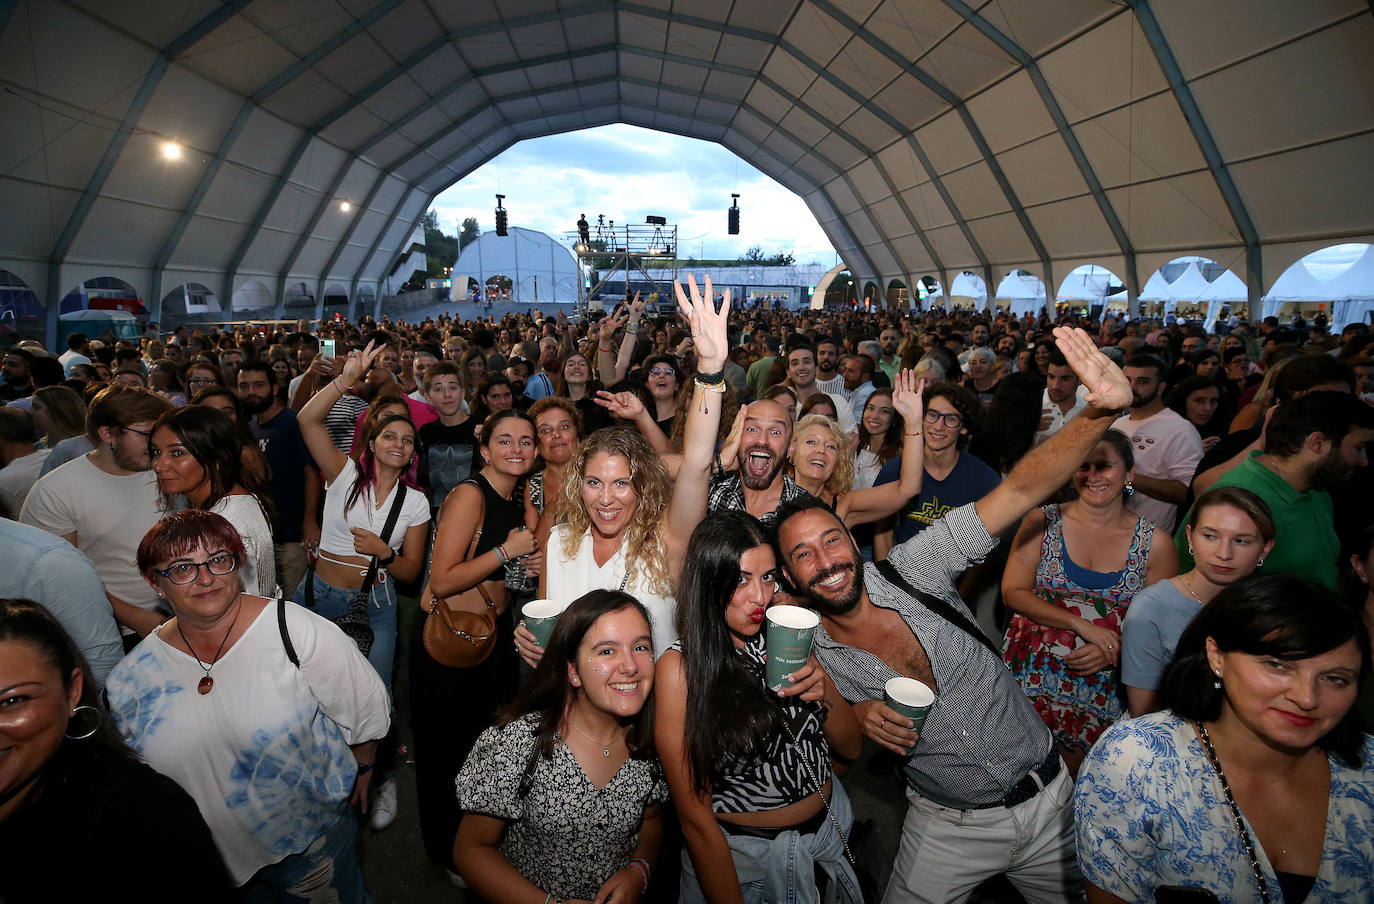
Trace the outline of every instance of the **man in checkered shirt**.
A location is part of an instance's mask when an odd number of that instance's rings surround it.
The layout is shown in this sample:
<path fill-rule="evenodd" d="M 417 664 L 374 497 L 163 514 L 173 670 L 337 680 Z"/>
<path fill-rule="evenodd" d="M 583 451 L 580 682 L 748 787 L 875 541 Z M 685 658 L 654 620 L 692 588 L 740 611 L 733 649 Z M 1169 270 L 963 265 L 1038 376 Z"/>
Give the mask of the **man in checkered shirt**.
<path fill-rule="evenodd" d="M 799 596 L 823 616 L 815 638 L 815 653 L 844 697 L 852 702 L 864 733 L 881 746 L 906 757 L 904 771 L 910 805 L 884 904 L 964 901 L 983 879 L 1004 872 L 1029 902 L 1081 900 L 1084 886 L 1075 859 L 1070 779 L 1047 728 L 958 596 L 953 582 L 961 572 L 993 550 L 995 538 L 1067 481 L 1131 399 L 1130 383 L 1081 330 L 1056 329 L 1057 343 L 1089 391 L 1087 408 L 1046 443 L 1028 453 L 1000 486 L 979 500 L 954 510 L 891 552 L 888 576 L 876 565 L 863 566 L 845 526 L 823 505 L 803 499 L 784 504 L 777 514 L 779 556 Z M 938 695 L 918 738 L 909 721 L 883 704 L 885 681 L 902 674 L 929 685 Z"/>

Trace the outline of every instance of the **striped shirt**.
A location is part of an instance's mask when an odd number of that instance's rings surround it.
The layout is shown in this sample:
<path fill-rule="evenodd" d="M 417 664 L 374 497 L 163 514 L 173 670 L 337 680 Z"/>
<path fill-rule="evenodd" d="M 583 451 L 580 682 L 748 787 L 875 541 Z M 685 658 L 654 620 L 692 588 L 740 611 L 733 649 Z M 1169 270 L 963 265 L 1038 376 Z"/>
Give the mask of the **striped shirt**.
<path fill-rule="evenodd" d="M 354 437 L 357 417 L 368 409 L 368 403 L 359 396 L 349 395 L 341 395 L 324 419 L 324 425 L 336 447 L 346 455 L 350 452 Z"/>
<path fill-rule="evenodd" d="M 872 604 L 899 612 L 929 657 L 939 695 L 924 724 L 920 737 L 903 770 L 906 783 L 919 794 L 941 805 L 961 810 L 996 803 L 1046 758 L 1053 740 L 1049 731 L 1000 658 L 962 628 L 946 620 L 886 581 L 875 566 L 865 565 L 864 583 Z M 913 587 L 963 608 L 953 582 L 970 565 L 984 558 L 996 545 L 970 503 L 956 509 L 892 551 L 888 559 Z M 872 652 L 835 642 L 828 634 L 823 620 L 814 637 L 815 653 L 844 697 L 851 702 L 883 699 L 885 682 L 898 674 Z"/>

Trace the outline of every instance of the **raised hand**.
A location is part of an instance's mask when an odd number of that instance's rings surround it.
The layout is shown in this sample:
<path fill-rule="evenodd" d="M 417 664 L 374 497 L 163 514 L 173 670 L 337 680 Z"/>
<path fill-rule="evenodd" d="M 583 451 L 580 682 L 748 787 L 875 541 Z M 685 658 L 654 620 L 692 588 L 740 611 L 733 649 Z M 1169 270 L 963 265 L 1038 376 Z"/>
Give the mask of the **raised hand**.
<path fill-rule="evenodd" d="M 636 393 L 627 391 L 615 393 L 604 390 L 598 390 L 595 402 L 611 413 L 614 417 L 632 421 L 644 414 L 646 410 L 642 401 Z"/>
<path fill-rule="evenodd" d="M 674 281 L 674 288 L 679 308 L 679 315 L 688 323 L 698 357 L 700 371 L 710 373 L 718 372 L 723 369 L 728 347 L 727 323 L 731 301 L 730 289 L 724 290 L 720 311 L 715 311 L 713 285 L 709 276 L 705 278 L 704 294 L 698 287 L 694 276 L 689 274 L 687 278 L 689 298 L 680 281 Z"/>
<path fill-rule="evenodd" d="M 741 405 L 736 415 L 734 422 L 730 431 L 720 448 L 717 456 L 725 470 L 733 470 L 737 464 L 737 458 L 742 438 L 742 432 L 746 417 L 746 406 Z"/>
<path fill-rule="evenodd" d="M 602 347 L 610 347 L 617 329 L 624 325 L 628 317 L 624 312 L 625 305 L 618 306 L 613 314 L 602 319 L 600 323 L 600 339 Z"/>
<path fill-rule="evenodd" d="M 361 352 L 355 350 L 349 353 L 342 366 L 341 378 L 344 384 L 351 386 L 356 385 L 359 379 L 371 368 L 372 364 L 386 346 L 377 344 L 371 340 Z"/>
<path fill-rule="evenodd" d="M 1133 399 L 1129 382 L 1121 369 L 1112 360 L 1102 353 L 1081 328 L 1055 327 L 1054 332 L 1056 343 L 1088 392 L 1086 400 L 1091 407 L 1108 411 L 1115 411 L 1128 407 Z"/>
<path fill-rule="evenodd" d="M 926 383 L 924 378 L 917 379 L 914 369 L 904 369 L 899 372 L 893 386 L 892 399 L 894 408 L 903 418 L 908 430 L 919 430 L 923 415 L 923 393 Z"/>
<path fill-rule="evenodd" d="M 641 298 L 641 293 L 637 291 L 633 299 L 629 304 L 629 319 L 637 324 L 640 320 L 647 306 L 647 301 Z"/>

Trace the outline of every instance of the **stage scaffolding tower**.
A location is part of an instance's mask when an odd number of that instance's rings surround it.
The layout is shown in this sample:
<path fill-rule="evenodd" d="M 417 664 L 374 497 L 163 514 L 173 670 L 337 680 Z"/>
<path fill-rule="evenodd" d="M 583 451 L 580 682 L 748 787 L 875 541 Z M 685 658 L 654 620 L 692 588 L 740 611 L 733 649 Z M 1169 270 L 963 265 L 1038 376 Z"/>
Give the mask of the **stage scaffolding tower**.
<path fill-rule="evenodd" d="M 581 316 L 588 315 L 590 302 L 614 274 L 624 270 L 627 286 L 632 268 L 642 274 L 658 294 L 660 304 L 675 305 L 671 282 L 665 285 L 645 268 L 662 263 L 658 270 L 671 269 L 675 281 L 678 273 L 678 228 L 676 224 L 667 224 L 663 217 L 648 217 L 645 224 L 615 226 L 614 220 L 606 221 L 604 215 L 598 215 L 598 222 L 589 229 L 590 242 L 584 244 L 577 230 L 567 233 L 564 240 L 574 248 L 579 269 L 578 288 L 578 311 Z M 596 284 L 588 288 L 585 274 L 588 269 L 598 270 L 600 277 Z M 607 315 L 615 311 L 613 304 L 606 307 Z M 610 266 L 591 266 L 592 261 Z"/>

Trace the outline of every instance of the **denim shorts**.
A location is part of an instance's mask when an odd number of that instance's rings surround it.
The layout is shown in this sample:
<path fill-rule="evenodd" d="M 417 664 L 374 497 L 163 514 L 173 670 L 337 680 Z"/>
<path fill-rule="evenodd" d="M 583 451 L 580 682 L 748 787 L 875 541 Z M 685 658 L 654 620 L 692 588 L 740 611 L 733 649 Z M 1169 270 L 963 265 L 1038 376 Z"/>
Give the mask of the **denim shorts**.
<path fill-rule="evenodd" d="M 292 902 L 334 901 L 343 904 L 371 904 L 371 899 L 365 888 L 356 850 L 357 822 L 347 803 L 341 805 L 339 817 L 304 851 L 291 855 L 258 871 L 243 888 L 244 900 L 252 904 Z"/>
<path fill-rule="evenodd" d="M 388 577 L 373 586 L 368 605 L 369 622 L 374 632 L 374 640 L 368 658 L 384 682 L 389 699 L 392 695 L 392 676 L 397 639 L 397 604 L 394 580 Z M 306 582 L 313 580 L 315 611 L 324 618 L 334 620 L 346 613 L 359 591 L 355 589 L 338 588 L 324 581 L 316 572 L 308 572 L 295 592 L 293 602 L 306 606 Z"/>

